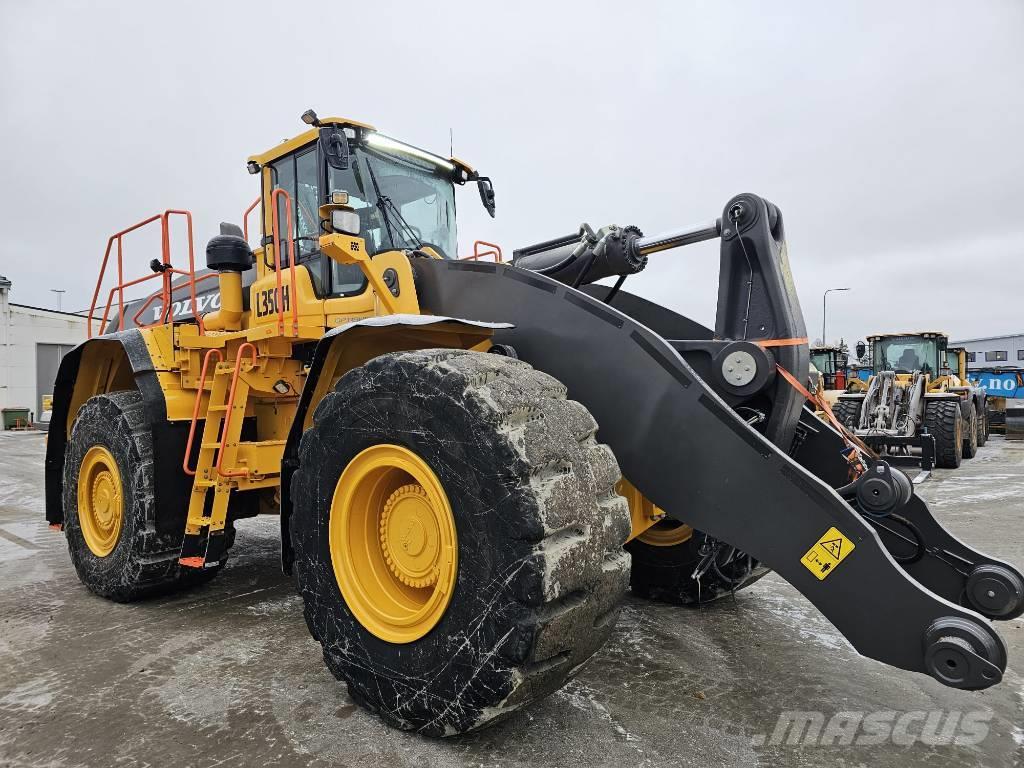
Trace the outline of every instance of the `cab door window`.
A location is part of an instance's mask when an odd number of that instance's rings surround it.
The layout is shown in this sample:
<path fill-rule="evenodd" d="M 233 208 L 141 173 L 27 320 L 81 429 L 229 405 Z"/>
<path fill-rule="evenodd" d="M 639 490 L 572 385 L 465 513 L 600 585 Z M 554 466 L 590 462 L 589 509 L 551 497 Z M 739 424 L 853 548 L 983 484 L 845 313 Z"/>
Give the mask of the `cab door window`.
<path fill-rule="evenodd" d="M 294 228 L 294 213 L 288 210 L 288 200 L 295 201 L 295 168 L 293 156 L 288 156 L 271 165 L 273 185 L 274 190 L 281 189 L 287 193 L 288 199 L 282 195 L 276 196 L 276 210 L 273 215 L 277 218 L 271 224 L 270 235 L 274 233 L 275 221 L 280 240 L 280 262 L 282 267 L 286 266 L 289 255 L 289 250 L 287 244 L 288 233 L 287 229 L 290 219 Z M 275 249 L 279 245 L 274 243 Z M 294 230 L 291 235 L 295 235 Z"/>
<path fill-rule="evenodd" d="M 284 157 L 271 165 L 273 188 L 286 191 L 291 204 L 292 234 L 297 264 L 306 263 L 314 288 L 320 294 L 323 280 L 319 254 L 319 166 L 316 146 L 302 152 Z M 288 266 L 289 252 L 285 238 L 288 219 L 287 201 L 280 195 L 277 200 L 278 225 L 282 241 L 280 258 L 282 267 Z"/>
<path fill-rule="evenodd" d="M 296 191 L 295 196 L 295 223 L 296 251 L 300 262 L 305 257 L 318 252 L 319 224 L 318 208 L 320 203 L 317 152 L 315 147 L 296 156 L 295 163 Z"/>

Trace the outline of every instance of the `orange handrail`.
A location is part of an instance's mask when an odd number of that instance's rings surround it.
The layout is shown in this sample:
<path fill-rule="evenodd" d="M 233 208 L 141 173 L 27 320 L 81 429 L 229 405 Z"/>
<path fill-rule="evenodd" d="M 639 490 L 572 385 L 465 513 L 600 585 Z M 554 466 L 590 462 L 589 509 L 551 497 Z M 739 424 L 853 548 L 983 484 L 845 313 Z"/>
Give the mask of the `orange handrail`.
<path fill-rule="evenodd" d="M 476 261 L 487 256 L 494 256 L 495 263 L 501 263 L 503 260 L 501 247 L 496 244 L 480 240 L 474 241 L 474 251 L 472 255 L 464 257 L 460 260 L 469 260 Z M 485 247 L 489 250 L 481 250 L 481 247 Z"/>
<path fill-rule="evenodd" d="M 191 211 L 169 209 L 160 214 L 154 215 L 110 236 L 107 245 L 91 303 L 87 328 L 88 338 L 93 336 L 93 321 L 100 292 L 110 259 L 113 246 L 117 243 L 117 283 L 110 292 L 99 329 L 101 333 L 108 322 L 115 292 L 118 300 L 118 329 L 124 330 L 124 289 L 156 277 L 163 278 L 160 294 L 164 301 L 164 310 L 159 320 L 145 327 L 167 323 L 171 310 L 172 284 L 173 274 L 188 277 L 193 313 L 202 335 L 204 331 L 202 320 L 198 313 L 195 286 L 194 242 Z M 123 238 L 128 234 L 156 221 L 160 221 L 161 239 L 162 270 L 131 281 L 124 281 Z M 171 261 L 169 220 L 172 215 L 181 215 L 186 217 L 189 254 L 189 267 L 187 271 L 174 268 Z"/>
<path fill-rule="evenodd" d="M 251 365 L 255 366 L 258 354 L 255 346 L 249 342 L 244 342 L 237 350 L 228 400 L 222 426 L 222 430 L 216 465 L 217 473 L 222 477 L 230 477 L 247 476 L 249 473 L 247 469 L 236 471 L 229 470 L 225 471 L 222 467 L 223 458 L 226 445 L 238 380 L 240 373 L 243 354 L 247 349 L 251 354 Z"/>
<path fill-rule="evenodd" d="M 203 361 L 199 383 L 194 405 L 193 414 L 183 459 L 182 467 L 185 473 L 191 476 L 196 475 L 196 470 L 189 468 L 188 463 L 193 445 L 196 428 L 199 417 L 202 396 L 204 392 L 209 362 L 212 357 L 216 356 L 218 363 L 224 359 L 219 349 L 214 348 L 207 351 Z"/>
<path fill-rule="evenodd" d="M 121 240 L 123 236 L 161 218 L 159 214 L 150 217 L 109 237 L 104 255 L 99 276 L 90 307 L 90 314 L 88 326 L 88 336 L 92 338 L 92 320 L 95 313 L 96 303 L 109 260 L 112 247 L 116 240 L 118 247 L 118 261 L 119 283 L 123 281 L 121 262 L 122 253 Z M 113 297 L 113 292 L 119 288 L 116 286 L 111 292 L 111 297 L 108 303 L 108 309 Z M 119 286 L 121 290 L 123 300 L 123 286 Z M 105 326 L 107 317 L 103 317 Z"/>
<path fill-rule="evenodd" d="M 296 278 L 293 217 L 291 198 L 284 189 L 278 188 L 271 193 L 272 217 L 272 230 L 276 279 L 276 301 L 279 319 L 279 333 L 284 336 L 284 313 L 281 272 L 280 245 L 280 230 L 278 197 L 283 196 L 286 203 L 286 217 L 289 254 L 290 290 L 291 296 L 289 302 L 291 306 L 293 336 L 298 334 L 298 320 L 296 295 Z"/>
<path fill-rule="evenodd" d="M 249 207 L 245 211 L 243 214 L 243 228 L 244 238 L 248 244 L 248 217 L 261 201 L 261 197 L 257 197 Z"/>

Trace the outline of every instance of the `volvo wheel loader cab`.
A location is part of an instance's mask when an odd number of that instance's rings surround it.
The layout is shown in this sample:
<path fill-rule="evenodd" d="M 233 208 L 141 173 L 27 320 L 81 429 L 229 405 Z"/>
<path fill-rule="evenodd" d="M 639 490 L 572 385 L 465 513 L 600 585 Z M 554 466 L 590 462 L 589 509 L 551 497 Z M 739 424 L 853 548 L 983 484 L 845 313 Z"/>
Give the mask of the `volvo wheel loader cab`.
<path fill-rule="evenodd" d="M 873 449 L 899 463 L 921 464 L 923 477 L 935 466 L 942 468 L 957 468 L 963 458 L 972 458 L 987 436 L 984 390 L 971 384 L 965 377 L 955 354 L 956 366 L 951 365 L 948 337 L 938 331 L 909 334 L 881 334 L 868 337 L 874 371 L 863 391 L 851 391 L 840 396 L 835 408 L 836 417 Z"/>
<path fill-rule="evenodd" d="M 772 568 L 806 595 L 864 655 L 963 688 L 984 688 L 1001 680 L 1006 647 L 987 619 L 1016 617 L 1024 607 L 1024 580 L 1015 568 L 971 549 L 943 530 L 903 476 L 812 416 L 794 374 L 809 368 L 806 335 L 788 264 L 781 211 L 755 194 L 738 195 L 708 224 L 647 238 L 634 227 L 589 228 L 517 251 L 512 264 L 456 259 L 454 189 L 475 181 L 483 206 L 494 213 L 494 187 L 466 165 L 384 137 L 365 124 L 306 113 L 307 131 L 248 162 L 259 183 L 259 243 L 250 250 L 248 224 L 225 224 L 206 248 L 207 273 L 196 270 L 188 211 L 171 209 L 111 236 L 93 301 L 94 335 L 64 358 L 58 374 L 46 463 L 47 521 L 65 534 L 79 578 L 98 595 L 125 602 L 201 583 L 224 572 L 236 522 L 259 513 L 280 515 L 282 567 L 295 578 L 309 629 L 328 666 L 357 702 L 393 725 L 435 735 L 463 733 L 495 722 L 564 684 L 611 635 L 625 589 L 692 603 L 737 590 Z M 713 330 L 620 289 L 625 279 L 672 249 L 710 238 L 721 242 L 719 301 Z M 160 227 L 161 251 L 141 278 L 125 255 L 136 228 Z M 612 289 L 595 281 L 616 276 Z"/>

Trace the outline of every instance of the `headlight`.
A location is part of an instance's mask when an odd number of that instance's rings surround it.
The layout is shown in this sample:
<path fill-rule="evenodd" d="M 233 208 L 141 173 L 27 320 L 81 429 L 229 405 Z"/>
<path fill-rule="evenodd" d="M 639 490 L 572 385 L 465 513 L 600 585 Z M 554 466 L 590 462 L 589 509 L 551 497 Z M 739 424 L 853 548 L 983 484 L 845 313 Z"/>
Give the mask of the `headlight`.
<path fill-rule="evenodd" d="M 356 211 L 337 209 L 331 212 L 331 226 L 334 231 L 355 236 L 359 234 L 360 230 L 360 220 Z"/>

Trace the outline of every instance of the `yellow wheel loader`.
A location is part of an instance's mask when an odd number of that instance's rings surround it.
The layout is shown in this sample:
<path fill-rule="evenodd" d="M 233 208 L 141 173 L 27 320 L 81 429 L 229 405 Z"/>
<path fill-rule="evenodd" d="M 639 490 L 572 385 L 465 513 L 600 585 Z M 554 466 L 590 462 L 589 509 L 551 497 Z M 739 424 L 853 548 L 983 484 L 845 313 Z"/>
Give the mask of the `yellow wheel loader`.
<path fill-rule="evenodd" d="M 864 655 L 963 689 L 981 689 L 1000 682 L 1007 648 L 989 620 L 1014 618 L 1024 609 L 1024 581 L 1016 568 L 978 552 L 944 531 L 902 473 L 857 450 L 843 433 L 816 419 L 791 381 L 809 366 L 805 327 L 787 262 L 782 213 L 755 194 L 736 195 L 710 222 L 649 237 L 633 227 L 589 227 L 516 251 L 512 263 L 456 258 L 455 189 L 473 183 L 493 216 L 492 183 L 466 164 L 389 138 L 364 123 L 308 113 L 307 131 L 247 161 L 260 186 L 252 250 L 248 221 L 224 225 L 206 248 L 207 271 L 196 270 L 188 211 L 172 209 L 111 236 L 94 297 L 92 337 L 65 357 L 58 373 L 46 462 L 46 518 L 65 535 L 78 578 L 97 595 L 124 602 L 194 586 L 225 572 L 236 522 L 261 513 L 280 516 L 282 569 L 294 577 L 309 630 L 329 668 L 356 701 L 394 726 L 440 736 L 480 729 L 558 688 L 579 671 L 611 634 L 626 589 L 689 603 L 736 591 L 772 568 L 804 594 Z M 714 330 L 622 290 L 622 282 L 668 250 L 715 238 L 721 245 L 719 301 Z M 142 276 L 126 256 L 136 228 L 159 227 L 162 251 Z"/>
<path fill-rule="evenodd" d="M 984 447 L 991 433 L 989 397 L 985 388 L 981 386 L 980 381 L 969 377 L 967 365 L 967 350 L 963 347 L 947 347 L 945 367 L 941 372 L 953 386 L 953 391 L 959 391 L 963 398 L 970 401 L 976 412 L 976 448 Z"/>
<path fill-rule="evenodd" d="M 830 406 L 834 406 L 838 399 L 840 393 L 846 391 L 848 376 L 848 352 L 844 347 L 830 346 L 810 347 L 811 373 L 811 380 L 816 390 L 821 392 L 823 397 Z"/>
<path fill-rule="evenodd" d="M 935 467 L 958 468 L 963 458 L 973 458 L 988 436 L 984 390 L 968 381 L 963 365 L 954 351 L 950 356 L 947 336 L 936 331 L 908 334 L 879 334 L 868 337 L 874 372 L 865 386 L 841 395 L 834 408 L 835 416 L 872 449 L 889 457 L 890 463 L 921 464 L 921 480 Z"/>

